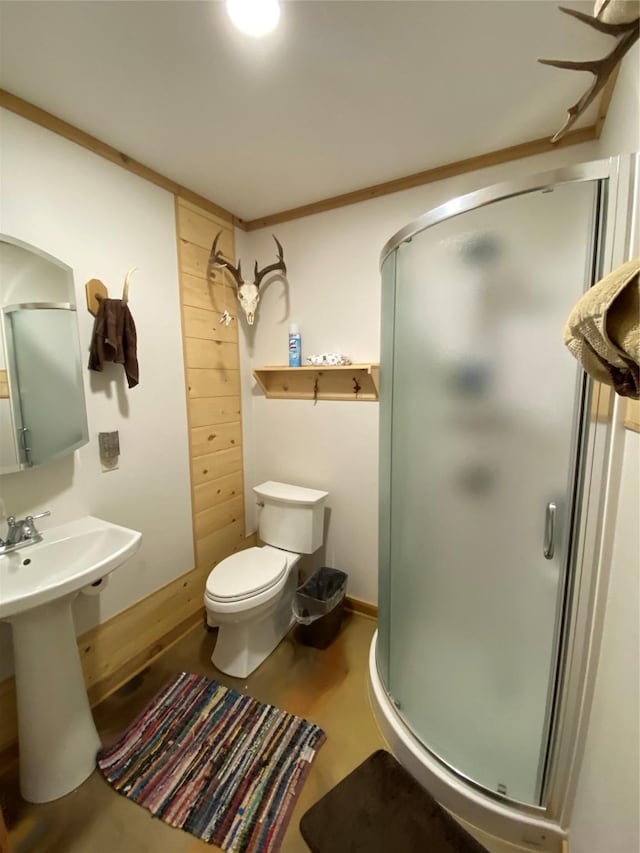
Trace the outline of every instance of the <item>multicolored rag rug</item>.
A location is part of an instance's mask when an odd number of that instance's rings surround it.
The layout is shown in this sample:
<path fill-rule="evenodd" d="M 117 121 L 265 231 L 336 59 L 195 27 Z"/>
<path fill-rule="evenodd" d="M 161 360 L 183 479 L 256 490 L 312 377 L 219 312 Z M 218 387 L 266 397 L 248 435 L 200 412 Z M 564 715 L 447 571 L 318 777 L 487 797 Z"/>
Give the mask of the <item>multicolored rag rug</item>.
<path fill-rule="evenodd" d="M 172 826 L 181 828 L 225 850 L 240 853 L 267 853 L 278 850 L 294 805 L 316 753 L 325 740 L 325 733 L 314 724 L 198 675 L 181 672 L 167 685 L 114 743 L 101 749 L 97 758 L 98 767 L 115 790 L 138 803 Z"/>

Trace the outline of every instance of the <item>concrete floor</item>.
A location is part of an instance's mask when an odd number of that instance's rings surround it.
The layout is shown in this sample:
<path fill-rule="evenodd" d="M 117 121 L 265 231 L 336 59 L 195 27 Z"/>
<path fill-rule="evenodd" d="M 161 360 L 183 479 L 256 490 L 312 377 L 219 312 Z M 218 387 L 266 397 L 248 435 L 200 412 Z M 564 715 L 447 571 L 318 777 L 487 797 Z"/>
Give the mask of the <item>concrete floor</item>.
<path fill-rule="evenodd" d="M 209 660 L 217 635 L 198 627 L 164 654 L 146 670 L 93 710 L 97 726 L 104 741 L 114 738 L 139 713 L 167 679 L 180 670 L 203 674 L 320 725 L 328 736 L 303 787 L 282 846 L 282 853 L 303 853 L 307 848 L 297 828 L 303 813 L 371 753 L 385 745 L 373 719 L 367 696 L 367 667 L 369 647 L 376 625 L 373 620 L 348 614 L 338 638 L 326 651 L 298 644 L 290 634 L 262 666 L 245 681 L 218 674 Z M 0 796 L 16 853 L 177 853 L 219 850 L 181 830 L 170 827 L 128 799 L 114 792 L 97 772 L 71 794 L 50 804 L 32 805 L 20 800 L 17 771 L 0 780 Z"/>
<path fill-rule="evenodd" d="M 93 710 L 98 730 L 104 742 L 114 739 L 148 703 L 166 681 L 181 670 L 199 673 L 322 726 L 328 738 L 318 753 L 302 789 L 281 848 L 281 853 L 309 853 L 298 827 L 303 813 L 375 750 L 387 747 L 374 721 L 367 695 L 368 653 L 377 622 L 366 617 L 346 613 L 338 638 L 324 651 L 299 644 L 293 630 L 264 663 L 246 680 L 234 679 L 216 671 L 210 660 L 217 634 L 199 626 L 160 656 L 153 664 Z M 148 811 L 115 792 L 96 771 L 77 790 L 52 803 L 33 806 L 20 798 L 17 768 L 0 779 L 0 797 L 14 853 L 200 853 L 220 850 L 151 816 Z M 519 848 L 489 836 L 467 824 L 462 824 L 492 853 L 525 853 Z"/>

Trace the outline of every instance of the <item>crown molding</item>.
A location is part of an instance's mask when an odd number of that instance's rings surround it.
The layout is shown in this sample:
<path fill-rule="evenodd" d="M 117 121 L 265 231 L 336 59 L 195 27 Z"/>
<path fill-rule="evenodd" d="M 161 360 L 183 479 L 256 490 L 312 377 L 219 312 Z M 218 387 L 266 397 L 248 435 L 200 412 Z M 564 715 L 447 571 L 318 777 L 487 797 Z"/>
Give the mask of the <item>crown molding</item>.
<path fill-rule="evenodd" d="M 440 165 L 420 172 L 314 202 L 249 220 L 244 220 L 207 198 L 185 187 L 65 121 L 1 88 L 0 91 L 0 106 L 67 139 L 172 193 L 176 196 L 196 204 L 244 231 L 252 231 L 388 195 L 473 171 L 544 153 L 553 150 L 599 139 L 605 122 L 617 77 L 616 71 L 603 89 L 596 123 L 590 126 L 570 131 L 558 143 L 552 143 L 547 136 L 453 162 Z"/>
<path fill-rule="evenodd" d="M 244 230 L 251 231 L 365 201 L 438 181 L 476 170 L 547 152 L 559 148 L 579 144 L 597 139 L 596 124 L 588 127 L 568 132 L 559 142 L 552 144 L 548 136 L 434 167 L 430 169 L 347 193 L 244 222 Z"/>

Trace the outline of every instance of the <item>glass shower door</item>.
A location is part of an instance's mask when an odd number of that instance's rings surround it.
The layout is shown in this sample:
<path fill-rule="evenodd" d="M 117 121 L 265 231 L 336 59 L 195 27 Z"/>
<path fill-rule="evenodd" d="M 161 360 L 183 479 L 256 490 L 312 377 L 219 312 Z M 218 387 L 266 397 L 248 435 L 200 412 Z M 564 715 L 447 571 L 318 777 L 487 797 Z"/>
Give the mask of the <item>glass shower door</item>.
<path fill-rule="evenodd" d="M 447 765 L 482 787 L 520 802 L 539 803 L 557 668 L 560 621 L 569 551 L 582 389 L 581 371 L 562 343 L 562 328 L 572 305 L 591 282 L 599 183 L 587 181 L 508 198 L 441 221 L 399 246 L 382 267 L 395 297 L 383 296 L 383 371 L 392 364 L 392 384 L 382 398 L 382 422 L 389 421 L 388 457 L 382 442 L 381 482 L 389 484 L 390 504 L 381 536 L 382 562 L 387 561 L 388 611 L 381 618 L 381 674 L 402 716 L 419 739 Z"/>

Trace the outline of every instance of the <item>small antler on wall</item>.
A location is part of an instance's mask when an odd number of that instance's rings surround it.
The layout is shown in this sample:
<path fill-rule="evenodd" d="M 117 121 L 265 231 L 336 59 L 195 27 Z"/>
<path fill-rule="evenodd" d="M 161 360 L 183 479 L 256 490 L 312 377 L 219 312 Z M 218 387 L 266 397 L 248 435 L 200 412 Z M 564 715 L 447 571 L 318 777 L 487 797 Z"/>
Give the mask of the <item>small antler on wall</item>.
<path fill-rule="evenodd" d="M 637 40 L 640 34 L 640 9 L 634 19 L 610 23 L 598 17 L 594 17 L 566 7 L 558 7 L 561 11 L 585 23 L 599 31 L 618 38 L 617 43 L 610 53 L 601 59 L 582 61 L 549 60 L 543 59 L 537 60 L 542 64 L 570 70 L 587 71 L 593 74 L 595 78 L 592 84 L 577 102 L 568 109 L 568 114 L 564 124 L 551 140 L 553 142 L 559 141 L 576 121 L 586 110 L 606 84 L 609 78 L 624 56 Z M 608 9 L 609 4 L 600 2 L 596 6 L 599 15 Z M 607 17 L 614 18 L 610 13 Z"/>

